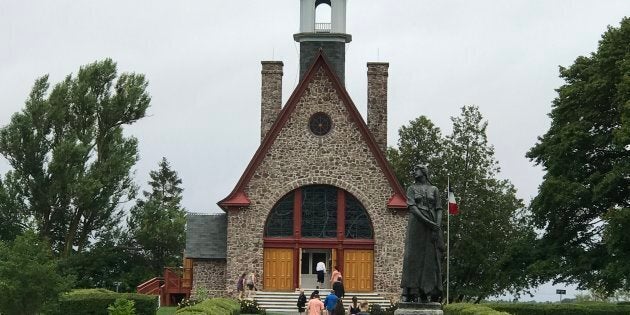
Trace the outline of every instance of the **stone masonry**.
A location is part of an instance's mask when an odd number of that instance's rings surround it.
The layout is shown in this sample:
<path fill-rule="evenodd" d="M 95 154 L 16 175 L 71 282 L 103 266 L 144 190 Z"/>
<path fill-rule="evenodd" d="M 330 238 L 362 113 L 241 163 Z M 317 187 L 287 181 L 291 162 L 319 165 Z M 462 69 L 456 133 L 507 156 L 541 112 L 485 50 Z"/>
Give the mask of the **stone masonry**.
<path fill-rule="evenodd" d="M 210 297 L 218 297 L 226 295 L 226 261 L 223 259 L 207 259 L 203 260 L 199 259 L 194 261 L 193 266 L 193 290 L 191 293 L 191 298 L 195 298 L 195 291 L 201 288 L 207 289 Z"/>
<path fill-rule="evenodd" d="M 388 71 L 389 63 L 377 62 L 367 62 L 368 71 L 367 74 L 368 78 L 367 99 L 367 124 L 369 129 L 375 138 L 377 143 L 382 151 L 386 153 L 387 143 L 387 95 Z"/>
<path fill-rule="evenodd" d="M 281 109 L 282 103 L 282 88 L 283 62 L 279 61 L 261 61 L 262 69 L 261 73 L 262 77 L 261 92 L 261 142 L 274 123 Z"/>
<path fill-rule="evenodd" d="M 374 254 L 374 290 L 389 296 L 399 295 L 399 291 L 407 216 L 406 211 L 401 215 L 385 207 L 393 192 L 385 176 L 360 132 L 357 124 L 344 105 L 327 74 L 323 69 L 319 69 L 299 100 L 298 104 L 253 175 L 245 190 L 252 203 L 247 207 L 229 210 L 227 228 L 227 291 L 234 292 L 233 285 L 241 272 L 257 270 L 263 277 L 263 232 L 266 219 L 273 206 L 282 196 L 299 187 L 314 184 L 327 184 L 342 188 L 352 194 L 363 204 L 373 222 L 375 243 Z M 325 112 L 333 119 L 332 131 L 323 136 L 314 135 L 308 127 L 309 118 L 316 112 Z M 378 88 L 387 88 L 381 80 Z"/>

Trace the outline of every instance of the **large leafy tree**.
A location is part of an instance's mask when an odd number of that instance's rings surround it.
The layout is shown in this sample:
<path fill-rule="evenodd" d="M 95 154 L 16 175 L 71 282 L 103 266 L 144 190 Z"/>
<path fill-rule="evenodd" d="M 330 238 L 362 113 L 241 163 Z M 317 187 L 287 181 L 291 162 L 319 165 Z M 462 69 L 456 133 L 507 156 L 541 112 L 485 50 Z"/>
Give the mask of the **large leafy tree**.
<path fill-rule="evenodd" d="M 115 62 L 109 59 L 82 66 L 76 75 L 69 75 L 49 92 L 48 75 L 37 79 L 22 111 L 14 114 L 9 124 L 0 130 L 0 152 L 9 162 L 13 169 L 6 174 L 4 187 L 7 198 L 0 198 L 2 214 L 15 210 L 21 215 L 31 217 L 34 221 L 39 235 L 49 240 L 53 249 L 65 257 L 84 250 L 94 238 L 96 231 L 113 227 L 120 219 L 119 203 L 134 197 L 134 187 L 130 171 L 137 160 L 137 139 L 123 135 L 123 126 L 132 124 L 143 117 L 151 99 L 146 91 L 147 83 L 143 75 L 124 73 L 118 76 Z"/>
<path fill-rule="evenodd" d="M 516 190 L 509 181 L 497 179 L 499 171 L 494 155 L 494 149 L 488 142 L 486 135 L 487 124 L 476 106 L 464 106 L 459 116 L 452 118 L 453 132 L 444 138 L 439 130 L 427 117 L 421 117 L 400 128 L 398 148 L 389 148 L 388 157 L 399 179 L 406 184 L 410 183 L 409 172 L 412 165 L 420 163 L 429 165 L 432 184 L 445 189 L 450 176 L 451 187 L 456 191 L 461 212 L 456 216 L 451 216 L 450 235 L 451 250 L 450 297 L 455 300 L 479 301 L 484 298 L 508 292 L 517 293 L 535 284 L 535 280 L 527 275 L 525 271 L 531 263 L 528 244 L 536 238 L 523 209 L 523 202 L 516 197 Z"/>
<path fill-rule="evenodd" d="M 158 165 L 158 169 L 150 172 L 150 181 L 151 191 L 144 191 L 144 199 L 138 200 L 136 205 L 131 210 L 131 214 L 128 220 L 130 235 L 144 253 L 151 272 L 155 275 L 161 275 L 164 267 L 171 266 L 181 266 L 183 252 L 185 245 L 185 211 L 181 204 L 183 189 L 179 186 L 183 183 L 175 171 L 171 169 L 167 159 L 163 158 Z"/>
<path fill-rule="evenodd" d="M 45 309 L 51 312 L 60 294 L 70 289 L 73 279 L 72 277 L 60 276 L 58 268 L 58 262 L 53 256 L 47 241 L 40 239 L 34 232 L 28 231 L 11 242 L 0 242 L 0 293 L 0 314 L 18 314 L 31 315 L 38 314 Z"/>
<path fill-rule="evenodd" d="M 584 288 L 606 290 L 610 295 L 617 288 L 629 285 L 630 273 L 627 267 L 627 254 L 630 250 L 627 239 L 628 215 L 630 198 L 630 62 L 630 18 L 624 18 L 619 27 L 610 27 L 603 35 L 596 52 L 587 57 L 581 56 L 568 68 L 560 67 L 560 76 L 566 83 L 557 89 L 558 95 L 553 102 L 550 116 L 552 120 L 550 128 L 527 153 L 527 157 L 543 167 L 546 173 L 538 193 L 531 205 L 537 224 L 544 232 L 541 242 L 541 249 L 548 255 L 542 263 L 550 272 L 548 276 L 557 281 L 575 282 Z"/>

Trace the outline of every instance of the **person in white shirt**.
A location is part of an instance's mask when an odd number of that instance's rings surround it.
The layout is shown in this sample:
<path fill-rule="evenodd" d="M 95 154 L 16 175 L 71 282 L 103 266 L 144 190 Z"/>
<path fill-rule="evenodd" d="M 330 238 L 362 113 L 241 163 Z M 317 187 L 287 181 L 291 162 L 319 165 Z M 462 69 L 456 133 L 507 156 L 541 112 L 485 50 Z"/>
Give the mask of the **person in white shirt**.
<path fill-rule="evenodd" d="M 324 280 L 324 276 L 326 271 L 326 267 L 324 262 L 320 261 L 321 262 L 318 262 L 316 266 L 317 278 L 318 287 L 323 288 Z"/>

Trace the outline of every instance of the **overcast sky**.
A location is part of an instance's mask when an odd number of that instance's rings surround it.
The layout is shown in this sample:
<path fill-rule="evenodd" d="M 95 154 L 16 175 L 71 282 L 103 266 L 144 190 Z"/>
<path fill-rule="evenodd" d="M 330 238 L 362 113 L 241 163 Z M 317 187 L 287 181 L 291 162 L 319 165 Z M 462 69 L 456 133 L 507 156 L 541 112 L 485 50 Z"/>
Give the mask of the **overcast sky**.
<path fill-rule="evenodd" d="M 232 190 L 257 148 L 260 140 L 260 60 L 280 60 L 284 62 L 283 104 L 298 83 L 298 47 L 291 36 L 299 29 L 299 0 L 187 1 L 48 1 L 0 1 L 0 126 L 7 125 L 13 112 L 20 111 L 36 77 L 46 74 L 56 83 L 82 65 L 109 57 L 118 63 L 119 72 L 138 72 L 147 75 L 152 102 L 146 117 L 126 130 L 139 139 L 140 160 L 136 167 L 137 182 L 145 188 L 149 170 L 155 169 L 159 160 L 165 156 L 183 180 L 185 208 L 195 212 L 219 212 L 216 203 Z M 396 144 L 398 128 L 420 115 L 426 115 L 447 134 L 451 128 L 450 117 L 458 115 L 462 105 L 476 104 L 489 122 L 488 135 L 502 169 L 501 177 L 510 179 L 526 202 L 536 194 L 543 172 L 523 156 L 550 125 L 549 113 L 556 88 L 563 83 L 558 77 L 558 65 L 570 66 L 578 55 L 587 55 L 596 50 L 598 41 L 608 25 L 617 26 L 622 17 L 630 12 L 630 1 L 524 1 L 347 0 L 347 31 L 354 39 L 347 45 L 346 88 L 365 119 L 366 109 L 366 61 L 390 62 L 388 144 Z M 9 169 L 7 161 L 0 157 L 0 175 Z"/>

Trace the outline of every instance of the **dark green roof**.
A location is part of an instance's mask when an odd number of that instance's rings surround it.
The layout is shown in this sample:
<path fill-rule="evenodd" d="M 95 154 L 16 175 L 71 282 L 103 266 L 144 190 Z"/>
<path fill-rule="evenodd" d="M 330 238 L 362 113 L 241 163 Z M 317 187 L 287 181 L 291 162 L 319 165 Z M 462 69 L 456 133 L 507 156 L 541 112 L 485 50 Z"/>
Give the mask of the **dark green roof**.
<path fill-rule="evenodd" d="M 227 232 L 227 218 L 226 214 L 203 214 L 187 213 L 186 244 L 185 257 L 190 258 L 219 259 L 226 259 Z"/>

